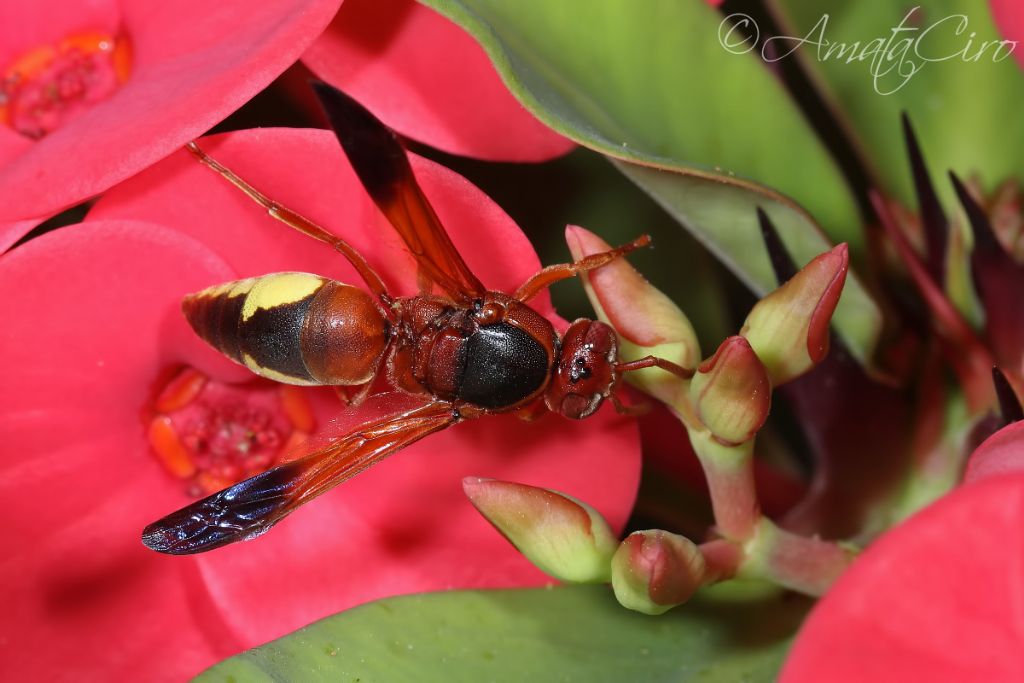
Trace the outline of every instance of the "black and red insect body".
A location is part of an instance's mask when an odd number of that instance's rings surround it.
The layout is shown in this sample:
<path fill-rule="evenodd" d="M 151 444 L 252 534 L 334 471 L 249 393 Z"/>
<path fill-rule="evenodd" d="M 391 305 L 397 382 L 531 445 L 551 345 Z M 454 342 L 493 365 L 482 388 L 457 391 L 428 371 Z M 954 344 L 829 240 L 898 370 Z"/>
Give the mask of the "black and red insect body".
<path fill-rule="evenodd" d="M 539 271 L 512 294 L 488 290 L 464 263 L 416 182 L 404 150 L 391 131 L 350 97 L 324 84 L 313 85 L 342 146 L 365 189 L 393 225 L 417 261 L 421 295 L 393 298 L 365 259 L 340 238 L 268 198 L 192 144 L 190 151 L 286 224 L 341 251 L 360 275 L 370 291 L 308 273 L 279 273 L 222 284 L 186 297 L 182 309 L 195 331 L 218 350 L 263 376 L 285 383 L 344 387 L 355 404 L 379 386 L 422 399 L 422 405 L 373 420 L 310 454 L 278 466 L 192 504 L 146 527 L 142 541 L 153 550 L 173 554 L 198 553 L 261 534 L 297 507 L 398 450 L 462 420 L 511 411 L 529 419 L 546 410 L 579 420 L 593 414 L 607 397 L 621 408 L 613 392 L 623 371 L 656 366 L 686 377 L 692 373 L 654 356 L 630 363 L 618 362 L 618 339 L 612 327 L 597 321 L 577 319 L 560 339 L 551 323 L 526 303 L 552 283 L 602 266 L 649 242 L 646 236 L 617 249 Z"/>

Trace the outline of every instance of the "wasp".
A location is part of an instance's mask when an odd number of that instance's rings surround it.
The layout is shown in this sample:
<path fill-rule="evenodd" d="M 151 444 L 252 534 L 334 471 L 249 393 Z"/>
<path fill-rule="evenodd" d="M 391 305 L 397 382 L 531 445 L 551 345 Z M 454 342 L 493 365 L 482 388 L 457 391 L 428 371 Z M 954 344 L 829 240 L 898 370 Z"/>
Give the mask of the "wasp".
<path fill-rule="evenodd" d="M 145 527 L 142 538 L 148 548 L 172 555 L 199 553 L 262 534 L 296 508 L 408 445 L 464 420 L 512 411 L 527 420 L 548 411 L 576 420 L 591 416 L 607 398 L 621 411 L 628 412 L 614 393 L 623 372 L 656 366 L 685 378 L 693 373 L 667 360 L 651 356 L 627 363 L 618 360 L 618 336 L 608 324 L 586 319 L 575 320 L 561 337 L 547 319 L 528 305 L 529 300 L 553 283 L 601 267 L 650 242 L 646 235 L 627 245 L 571 263 L 549 266 L 536 273 L 511 294 L 487 289 L 462 259 L 415 179 L 405 151 L 395 134 L 354 99 L 325 83 L 312 84 L 334 132 L 364 188 L 400 236 L 417 263 L 420 295 L 393 298 L 371 265 L 343 239 L 267 197 L 191 142 L 188 149 L 203 163 L 224 177 L 283 223 L 335 248 L 351 263 L 365 284 L 365 289 L 308 273 L 278 273 L 226 283 L 186 296 L 182 311 L 197 334 L 219 351 L 261 376 L 289 384 L 342 387 L 351 403 L 358 404 L 379 386 L 419 399 L 418 403 L 370 421 L 317 449 L 193 503 Z"/>

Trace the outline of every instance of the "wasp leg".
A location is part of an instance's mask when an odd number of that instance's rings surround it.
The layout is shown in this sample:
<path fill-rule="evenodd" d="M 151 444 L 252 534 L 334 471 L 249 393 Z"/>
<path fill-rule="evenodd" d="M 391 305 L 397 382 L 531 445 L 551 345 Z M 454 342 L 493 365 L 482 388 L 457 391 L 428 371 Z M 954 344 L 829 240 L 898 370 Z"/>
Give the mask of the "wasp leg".
<path fill-rule="evenodd" d="M 186 144 L 186 149 L 202 163 L 223 177 L 254 201 L 264 207 L 270 216 L 308 236 L 330 245 L 342 254 L 352 264 L 372 293 L 385 304 L 385 309 L 390 310 L 391 299 L 381 278 L 363 257 L 349 244 L 312 221 L 266 196 L 228 168 L 208 155 L 193 141 Z"/>
<path fill-rule="evenodd" d="M 369 395 L 376 379 L 375 378 L 360 385 L 347 386 L 339 385 L 335 385 L 333 389 L 344 406 L 349 407 L 357 407 L 362 404 Z"/>
<path fill-rule="evenodd" d="M 629 405 L 624 404 L 616 394 L 612 393 L 609 397 L 617 413 L 624 416 L 633 417 L 639 417 L 648 414 L 652 408 L 651 403 L 645 402 Z"/>
<path fill-rule="evenodd" d="M 694 370 L 681 367 L 677 364 L 662 358 L 651 356 L 642 357 L 644 358 L 629 362 L 618 362 L 614 364 L 615 371 L 620 373 L 633 371 L 651 367 L 657 367 L 673 374 L 683 379 L 690 379 L 694 374 Z"/>
<path fill-rule="evenodd" d="M 542 416 L 549 411 L 542 398 L 538 398 L 537 400 L 515 411 L 514 414 L 517 418 L 527 422 L 531 422 Z"/>
<path fill-rule="evenodd" d="M 602 267 L 632 251 L 649 245 L 651 241 L 650 235 L 643 235 L 632 242 L 609 251 L 593 254 L 573 263 L 552 265 L 544 268 L 530 278 L 516 290 L 513 297 L 522 302 L 527 302 L 543 290 L 556 282 Z"/>

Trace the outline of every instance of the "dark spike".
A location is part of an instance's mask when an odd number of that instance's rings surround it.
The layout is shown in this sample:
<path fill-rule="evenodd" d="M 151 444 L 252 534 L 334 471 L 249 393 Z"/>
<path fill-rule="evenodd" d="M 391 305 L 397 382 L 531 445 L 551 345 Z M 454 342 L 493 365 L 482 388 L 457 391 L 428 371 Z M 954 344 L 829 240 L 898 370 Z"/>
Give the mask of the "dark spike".
<path fill-rule="evenodd" d="M 926 245 L 926 267 L 935 282 L 941 285 L 945 282 L 945 260 L 949 229 L 949 224 L 927 170 L 927 166 L 921 149 L 907 113 L 903 111 L 902 118 L 903 132 L 907 149 Z"/>
<path fill-rule="evenodd" d="M 1001 418 L 1004 426 L 1024 419 L 1024 409 L 1019 401 L 1013 388 L 1002 371 L 995 365 L 992 370 L 993 382 L 999 405 Z"/>
<path fill-rule="evenodd" d="M 782 242 L 777 230 L 765 211 L 760 206 L 756 209 L 762 236 L 778 284 L 782 284 L 794 276 L 798 271 L 796 264 Z"/>
<path fill-rule="evenodd" d="M 992 228 L 988 217 L 985 211 L 972 196 L 963 183 L 953 172 L 949 170 L 949 177 L 959 200 L 965 211 L 972 229 L 974 237 L 974 251 L 985 256 L 1002 255 L 1004 252 Z"/>

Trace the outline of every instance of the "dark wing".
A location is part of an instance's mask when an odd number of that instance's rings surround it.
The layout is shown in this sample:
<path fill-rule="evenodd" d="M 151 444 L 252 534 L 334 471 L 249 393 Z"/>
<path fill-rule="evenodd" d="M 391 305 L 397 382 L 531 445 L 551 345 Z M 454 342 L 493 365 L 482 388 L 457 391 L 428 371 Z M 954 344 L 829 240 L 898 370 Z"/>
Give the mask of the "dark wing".
<path fill-rule="evenodd" d="M 143 544 L 154 550 L 173 555 L 195 554 L 259 536 L 295 509 L 388 456 L 434 432 L 447 428 L 459 419 L 452 406 L 444 402 L 432 402 L 421 407 L 388 416 L 365 424 L 317 451 L 269 470 L 185 507 L 147 526 L 142 535 Z"/>
<path fill-rule="evenodd" d="M 458 302 L 481 296 L 486 290 L 457 251 L 415 179 L 405 151 L 391 130 L 351 97 L 324 83 L 312 82 L 315 91 L 334 131 L 360 180 L 369 194 L 400 235 L 428 279 L 434 281 Z"/>

